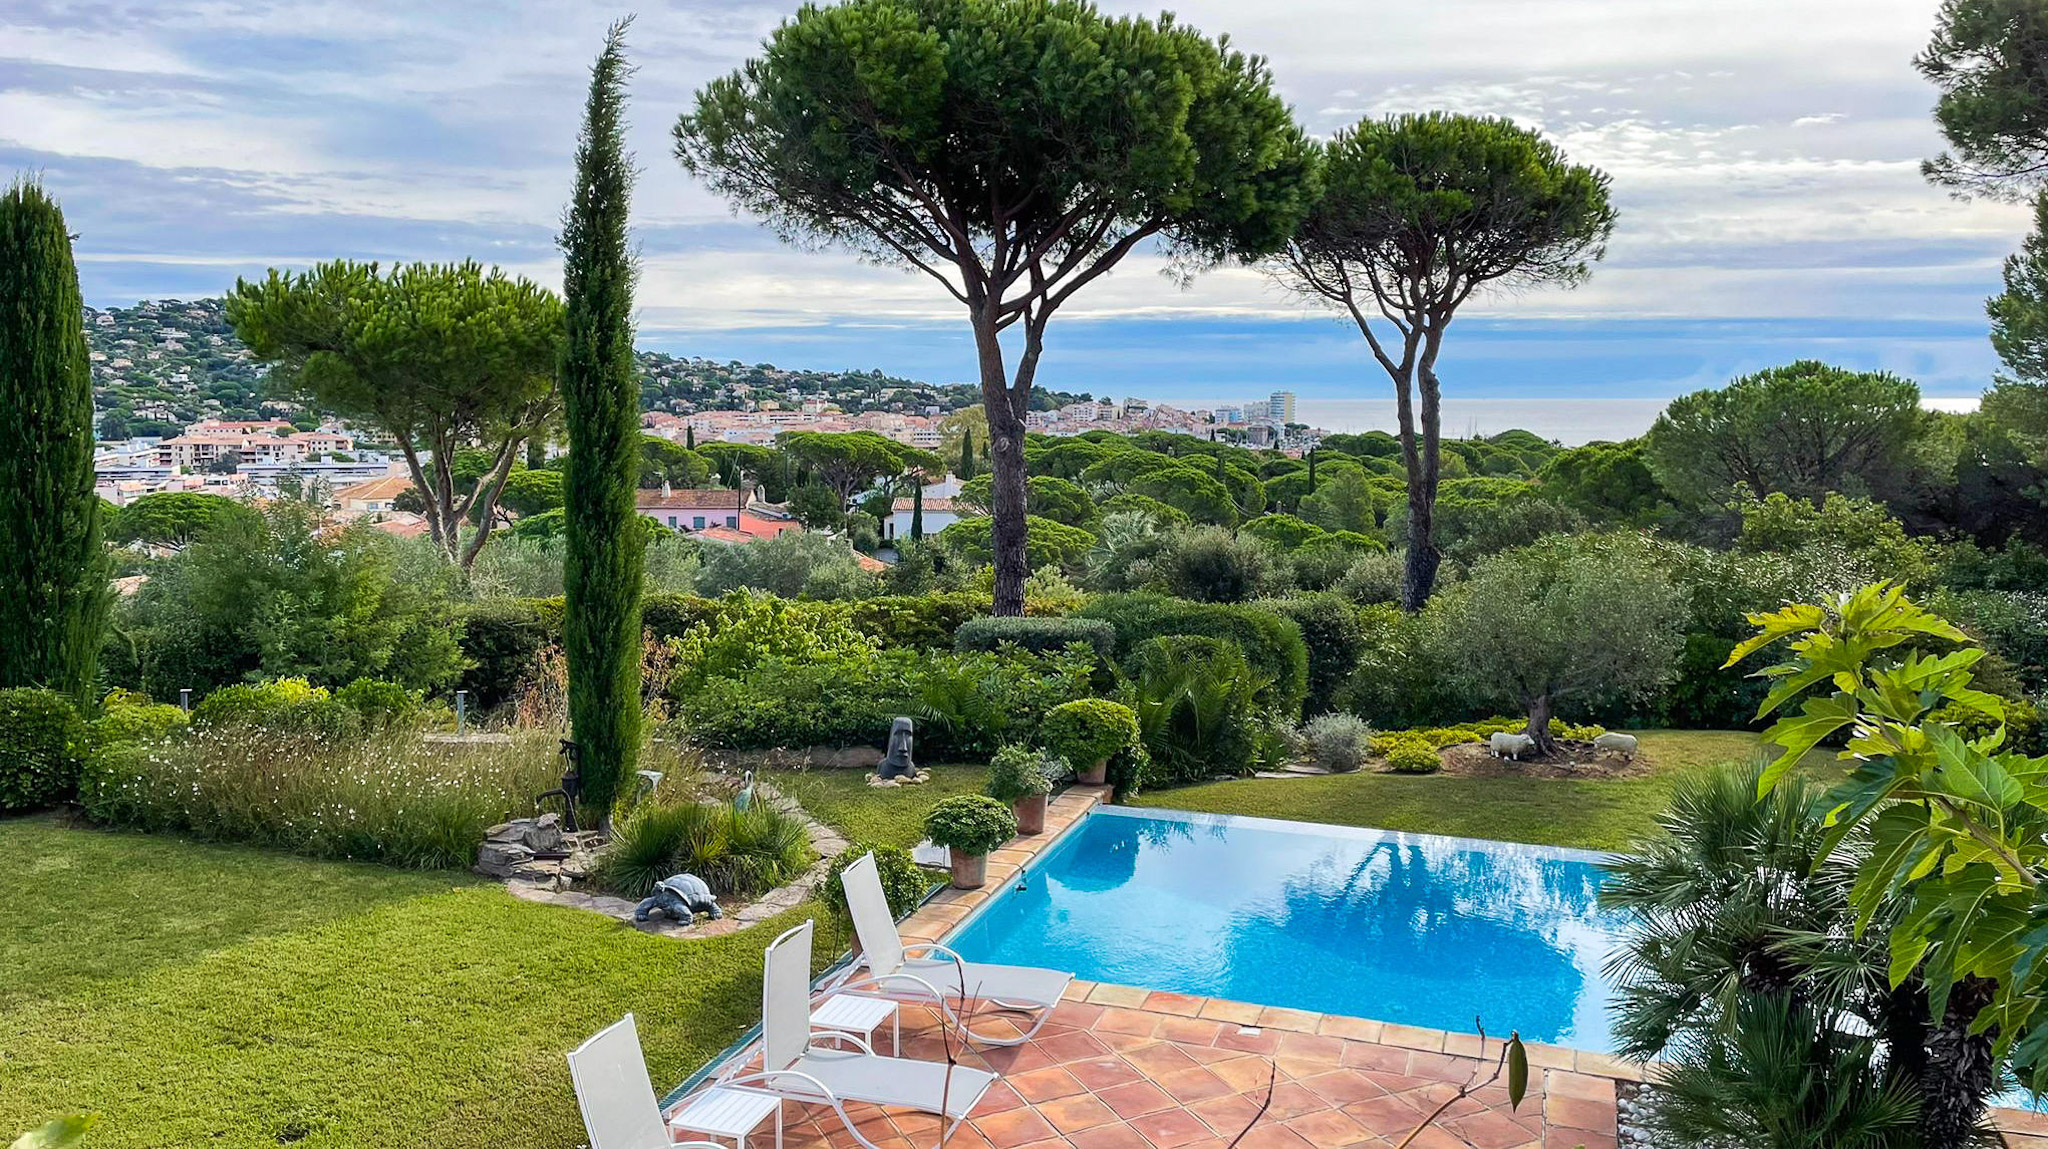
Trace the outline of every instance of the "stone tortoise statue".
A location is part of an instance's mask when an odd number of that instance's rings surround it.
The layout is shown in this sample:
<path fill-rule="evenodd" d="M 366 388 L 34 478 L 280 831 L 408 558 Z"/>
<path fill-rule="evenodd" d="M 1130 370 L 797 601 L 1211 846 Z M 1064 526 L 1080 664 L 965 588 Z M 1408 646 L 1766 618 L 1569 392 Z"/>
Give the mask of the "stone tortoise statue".
<path fill-rule="evenodd" d="M 714 920 L 722 918 L 723 913 L 709 887 L 702 879 L 690 874 L 676 874 L 657 884 L 651 896 L 641 901 L 635 909 L 634 918 L 636 922 L 647 922 L 655 912 L 663 913 L 673 921 L 687 925 L 694 922 L 696 914 L 704 913 Z"/>

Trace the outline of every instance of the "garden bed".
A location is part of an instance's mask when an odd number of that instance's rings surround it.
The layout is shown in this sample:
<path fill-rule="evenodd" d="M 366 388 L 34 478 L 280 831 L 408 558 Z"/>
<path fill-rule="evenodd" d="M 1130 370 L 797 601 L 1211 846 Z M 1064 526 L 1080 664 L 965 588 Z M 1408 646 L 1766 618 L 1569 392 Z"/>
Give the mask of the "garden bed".
<path fill-rule="evenodd" d="M 1556 751 L 1546 757 L 1530 753 L 1516 759 L 1493 756 L 1485 743 L 1463 743 L 1450 746 L 1438 752 L 1443 764 L 1441 773 L 1452 776 L 1478 778 L 1615 779 L 1642 778 L 1653 772 L 1640 753 L 1634 756 L 1615 750 L 1597 747 L 1590 742 L 1559 740 Z"/>
<path fill-rule="evenodd" d="M 637 901 L 590 888 L 577 888 L 585 884 L 562 878 L 549 882 L 510 880 L 505 883 L 509 892 L 523 900 L 598 913 L 631 926 L 644 933 L 673 938 L 700 939 L 726 936 L 776 917 L 803 903 L 826 875 L 833 861 L 850 845 L 840 833 L 809 816 L 795 799 L 785 796 L 765 781 L 755 780 L 755 799 L 803 823 L 817 860 L 797 878 L 751 898 L 729 902 L 720 898 L 721 918 L 687 922 L 672 921 L 665 916 L 636 921 Z"/>

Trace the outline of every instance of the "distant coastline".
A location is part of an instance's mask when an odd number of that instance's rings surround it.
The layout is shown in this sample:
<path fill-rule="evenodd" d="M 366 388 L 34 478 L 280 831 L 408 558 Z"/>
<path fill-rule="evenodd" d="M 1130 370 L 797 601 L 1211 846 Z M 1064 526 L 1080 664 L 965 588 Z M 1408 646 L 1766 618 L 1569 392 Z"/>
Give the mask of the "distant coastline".
<path fill-rule="evenodd" d="M 1646 432 L 1669 400 L 1629 398 L 1444 398 L 1441 428 L 1446 437 L 1486 436 L 1510 429 L 1523 429 L 1572 447 L 1599 440 L 1623 440 Z M 1329 431 L 1354 433 L 1375 430 L 1393 431 L 1397 427 L 1394 399 L 1327 399 L 1304 396 L 1297 401 L 1298 421 Z M 1922 404 L 1930 409 L 1948 411 L 1975 411 L 1979 401 L 1976 396 L 1927 396 Z M 1212 406 L 1217 400 L 1175 400 L 1174 406 L 1197 408 Z"/>

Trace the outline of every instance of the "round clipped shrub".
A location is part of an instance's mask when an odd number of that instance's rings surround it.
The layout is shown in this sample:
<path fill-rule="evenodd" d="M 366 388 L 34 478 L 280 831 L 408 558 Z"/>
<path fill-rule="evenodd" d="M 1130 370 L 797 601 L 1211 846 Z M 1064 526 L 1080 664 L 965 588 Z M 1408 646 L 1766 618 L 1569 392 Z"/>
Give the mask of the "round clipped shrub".
<path fill-rule="evenodd" d="M 0 813 L 17 813 L 39 809 L 68 799 L 75 793 L 87 744 L 87 728 L 68 699 L 59 693 L 41 688 L 0 689 Z"/>
<path fill-rule="evenodd" d="M 1064 776 L 1069 770 L 1067 760 L 1051 753 L 1013 744 L 1003 747 L 993 756 L 984 792 L 988 797 L 1010 804 L 1029 796 L 1050 794 L 1054 778 Z"/>
<path fill-rule="evenodd" d="M 1393 742 L 1386 750 L 1386 761 L 1389 769 L 1396 773 L 1417 774 L 1433 773 L 1440 769 L 1441 761 L 1436 750 L 1422 740 L 1404 739 Z"/>
<path fill-rule="evenodd" d="M 1347 712 L 1332 712 L 1315 717 L 1302 725 L 1301 736 L 1310 759 L 1317 765 L 1332 772 L 1350 772 L 1359 769 L 1369 754 L 1372 740 L 1372 730 L 1364 720 Z"/>
<path fill-rule="evenodd" d="M 173 731 L 189 726 L 189 716 L 177 706 L 150 702 L 149 696 L 133 691 L 115 689 L 103 702 L 100 717 L 90 724 L 94 746 L 102 748 L 123 743 L 159 742 Z"/>
<path fill-rule="evenodd" d="M 896 847 L 865 842 L 854 842 L 830 864 L 825 878 L 817 888 L 817 895 L 832 915 L 843 922 L 851 920 L 841 876 L 846 868 L 870 852 L 875 856 L 877 874 L 892 916 L 900 918 L 918 905 L 935 882 L 933 877 L 915 863 L 909 851 Z"/>
<path fill-rule="evenodd" d="M 207 695 L 192 711 L 192 724 L 199 728 L 257 727 L 280 733 L 305 735 L 332 740 L 352 738 L 362 734 L 364 722 L 357 712 L 336 699 L 325 687 L 312 686 L 303 678 L 282 678 L 258 684 L 239 684 L 218 689 Z"/>
<path fill-rule="evenodd" d="M 958 795 L 941 800 L 932 808 L 925 820 L 926 835 L 934 843 L 968 856 L 985 855 L 1014 837 L 1018 828 L 1014 814 L 1009 805 L 984 795 Z"/>
<path fill-rule="evenodd" d="M 1114 755 L 1139 739 L 1139 727 L 1135 713 L 1125 705 L 1105 699 L 1078 699 L 1052 708 L 1041 725 L 1038 739 L 1048 752 L 1063 758 L 1077 770 L 1085 772 L 1094 764 Z"/>
<path fill-rule="evenodd" d="M 356 712 L 367 726 L 374 729 L 386 729 L 407 724 L 419 717 L 420 699 L 400 684 L 360 677 L 334 693 L 334 700 Z"/>

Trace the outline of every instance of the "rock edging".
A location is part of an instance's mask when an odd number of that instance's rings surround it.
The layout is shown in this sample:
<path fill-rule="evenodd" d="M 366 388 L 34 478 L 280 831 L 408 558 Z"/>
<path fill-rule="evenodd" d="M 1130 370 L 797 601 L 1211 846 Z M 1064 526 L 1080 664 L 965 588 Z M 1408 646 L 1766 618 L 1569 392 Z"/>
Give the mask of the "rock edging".
<path fill-rule="evenodd" d="M 543 882 L 513 877 L 505 882 L 508 892 L 522 900 L 598 913 L 650 934 L 686 940 L 726 936 L 776 916 L 802 903 L 825 877 L 832 862 L 850 846 L 847 840 L 836 830 L 812 818 L 797 802 L 758 777 L 754 783 L 754 799 L 800 821 L 818 858 L 801 876 L 746 903 L 724 907 L 725 917 L 686 925 L 660 918 L 641 923 L 633 920 L 637 902 L 609 895 L 574 890 L 575 879 L 565 874 Z"/>

